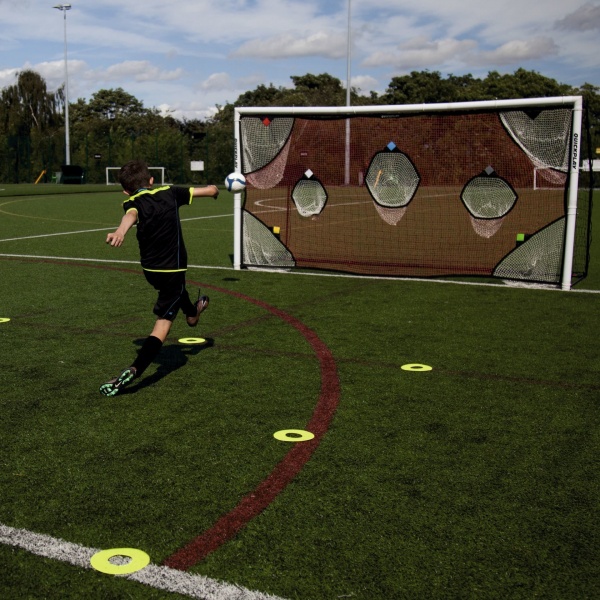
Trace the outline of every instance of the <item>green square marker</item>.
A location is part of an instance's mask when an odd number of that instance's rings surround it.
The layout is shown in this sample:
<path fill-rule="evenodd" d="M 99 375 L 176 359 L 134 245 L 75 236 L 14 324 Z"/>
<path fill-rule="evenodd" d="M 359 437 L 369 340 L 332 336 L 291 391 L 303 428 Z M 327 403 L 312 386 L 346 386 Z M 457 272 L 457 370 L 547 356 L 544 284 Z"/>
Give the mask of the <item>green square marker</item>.
<path fill-rule="evenodd" d="M 525 234 L 523 233 L 518 233 L 516 236 L 516 241 L 519 242 L 524 242 L 525 240 Z"/>

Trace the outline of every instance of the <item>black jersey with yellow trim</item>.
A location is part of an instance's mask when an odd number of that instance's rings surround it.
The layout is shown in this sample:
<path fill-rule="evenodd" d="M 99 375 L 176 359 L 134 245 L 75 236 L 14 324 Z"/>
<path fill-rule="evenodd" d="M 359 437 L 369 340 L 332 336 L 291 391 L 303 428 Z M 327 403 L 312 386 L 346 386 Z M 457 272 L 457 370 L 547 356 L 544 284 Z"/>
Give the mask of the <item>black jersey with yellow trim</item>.
<path fill-rule="evenodd" d="M 139 190 L 124 201 L 123 208 L 126 213 L 132 210 L 137 211 L 137 236 L 140 252 L 141 265 L 144 270 L 169 272 L 176 271 L 185 271 L 187 267 L 187 253 L 182 234 L 178 207 L 191 204 L 193 199 L 193 188 L 189 188 L 174 186 L 162 186 L 156 188 Z"/>

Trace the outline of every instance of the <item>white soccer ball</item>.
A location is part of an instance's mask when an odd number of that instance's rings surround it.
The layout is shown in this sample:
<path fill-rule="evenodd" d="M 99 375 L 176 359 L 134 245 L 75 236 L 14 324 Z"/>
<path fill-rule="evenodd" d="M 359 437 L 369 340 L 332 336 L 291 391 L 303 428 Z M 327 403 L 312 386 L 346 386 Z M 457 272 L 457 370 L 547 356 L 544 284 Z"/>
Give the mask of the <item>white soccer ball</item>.
<path fill-rule="evenodd" d="M 244 190 L 246 186 L 246 180 L 244 176 L 240 173 L 231 173 L 226 177 L 225 182 L 226 189 L 230 192 L 240 192 Z"/>

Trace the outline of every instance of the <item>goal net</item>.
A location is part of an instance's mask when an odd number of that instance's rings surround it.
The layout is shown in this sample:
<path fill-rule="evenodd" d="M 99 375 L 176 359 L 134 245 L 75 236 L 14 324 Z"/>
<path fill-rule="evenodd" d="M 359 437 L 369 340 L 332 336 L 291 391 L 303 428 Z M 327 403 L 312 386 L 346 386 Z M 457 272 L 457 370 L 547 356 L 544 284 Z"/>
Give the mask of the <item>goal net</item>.
<path fill-rule="evenodd" d="M 157 185 L 165 185 L 165 167 L 149 167 L 150 173 L 154 179 L 154 183 Z M 106 185 L 112 185 L 119 184 L 118 175 L 121 167 L 106 167 Z"/>
<path fill-rule="evenodd" d="M 566 183 L 567 173 L 546 167 L 534 167 L 533 180 L 533 190 L 550 189 L 564 189 L 565 183 Z"/>
<path fill-rule="evenodd" d="M 303 108 L 237 108 L 235 113 L 236 169 L 244 173 L 247 183 L 245 194 L 237 196 L 234 253 L 234 267 L 319 269 L 369 275 L 409 277 L 473 276 L 554 285 L 567 289 L 586 274 L 589 242 L 590 197 L 578 193 L 578 157 L 581 152 L 582 99 L 575 97 L 423 105 Z"/>

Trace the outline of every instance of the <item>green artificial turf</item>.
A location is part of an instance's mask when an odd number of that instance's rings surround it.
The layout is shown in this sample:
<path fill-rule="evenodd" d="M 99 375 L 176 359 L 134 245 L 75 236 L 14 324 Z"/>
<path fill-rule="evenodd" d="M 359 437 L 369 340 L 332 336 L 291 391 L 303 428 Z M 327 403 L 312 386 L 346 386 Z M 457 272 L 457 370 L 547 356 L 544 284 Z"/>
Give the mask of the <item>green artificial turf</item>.
<path fill-rule="evenodd" d="M 305 467 L 267 509 L 190 571 L 289 599 L 595 598 L 600 595 L 598 547 L 600 361 L 598 351 L 598 294 L 442 283 L 231 271 L 232 217 L 229 195 L 181 210 L 190 259 L 189 281 L 211 297 L 211 305 L 194 331 L 179 317 L 156 363 L 121 395 L 108 399 L 98 394 L 99 385 L 128 365 L 152 327 L 154 294 L 139 271 L 134 235 L 119 250 L 105 245 L 104 238 L 121 217 L 120 194 L 113 192 L 0 198 L 0 239 L 30 237 L 0 243 L 0 253 L 27 256 L 0 257 L 2 289 L 0 335 L 0 523 L 96 548 L 134 547 L 146 551 L 157 565 L 209 528 L 259 485 L 294 445 L 273 439 L 274 431 L 305 428 L 320 399 L 322 381 L 339 381 L 340 398 L 329 429 Z M 174 598 L 179 596 L 0 545 L 0 596 L 8 598 Z M 324 344 L 335 360 L 335 370 L 324 373 L 308 333 Z M 575 289 L 597 289 L 596 244 L 589 276 Z M 197 347 L 177 341 L 190 335 L 206 337 L 212 344 Z M 404 371 L 402 364 L 431 365 L 431 371 Z M 99 230 L 37 238 L 31 236 L 82 230 Z"/>

